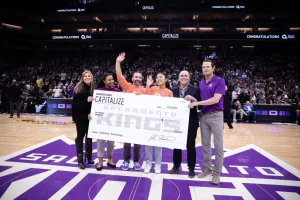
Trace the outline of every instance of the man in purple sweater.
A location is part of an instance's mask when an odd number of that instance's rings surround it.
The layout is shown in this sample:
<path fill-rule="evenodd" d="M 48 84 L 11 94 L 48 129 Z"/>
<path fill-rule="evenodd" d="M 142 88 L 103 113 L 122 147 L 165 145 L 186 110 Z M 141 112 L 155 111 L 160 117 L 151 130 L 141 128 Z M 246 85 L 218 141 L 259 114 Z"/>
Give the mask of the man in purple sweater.
<path fill-rule="evenodd" d="M 202 106 L 202 114 L 200 118 L 200 123 L 201 137 L 203 150 L 204 164 L 204 168 L 198 176 L 200 178 L 206 177 L 206 176 L 211 174 L 213 170 L 213 175 L 212 184 L 220 184 L 220 173 L 222 172 L 223 162 L 223 133 L 224 121 L 223 116 L 224 104 L 225 86 L 225 82 L 223 78 L 217 76 L 213 73 L 216 67 L 211 60 L 204 60 L 202 64 L 202 71 L 205 79 L 201 80 L 199 84 L 201 101 L 192 103 L 188 107 L 192 108 L 195 106 Z M 212 170 L 211 157 L 211 133 L 214 137 L 215 158 L 214 167 Z"/>

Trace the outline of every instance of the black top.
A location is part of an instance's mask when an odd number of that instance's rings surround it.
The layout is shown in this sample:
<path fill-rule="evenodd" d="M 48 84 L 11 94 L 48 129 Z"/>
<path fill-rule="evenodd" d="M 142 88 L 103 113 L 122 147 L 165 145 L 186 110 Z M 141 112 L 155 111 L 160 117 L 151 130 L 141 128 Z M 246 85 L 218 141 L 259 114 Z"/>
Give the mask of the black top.
<path fill-rule="evenodd" d="M 224 111 L 228 111 L 231 110 L 232 106 L 232 93 L 228 91 L 225 92 L 224 101 Z"/>
<path fill-rule="evenodd" d="M 198 101 L 200 101 L 200 92 L 198 87 L 195 87 L 191 85 L 188 85 L 187 89 L 184 93 L 184 97 L 183 98 L 188 95 L 190 95 L 194 97 Z M 194 126 L 198 127 L 199 125 L 198 120 L 198 116 L 197 109 L 195 106 L 194 108 L 190 110 L 189 124 L 189 128 L 190 126 Z M 172 89 L 173 95 L 175 97 L 180 98 L 180 88 L 178 87 Z"/>
<path fill-rule="evenodd" d="M 88 114 L 90 114 L 92 102 L 88 102 L 87 100 L 90 95 L 91 97 L 90 90 L 90 86 L 84 84 L 84 92 L 77 94 L 74 92 L 72 106 L 72 118 L 74 122 L 81 121 L 88 121 Z"/>
<path fill-rule="evenodd" d="M 22 91 L 20 87 L 14 84 L 10 86 L 7 91 L 7 95 L 9 100 L 11 101 L 15 101 L 20 99 L 20 95 L 22 94 Z"/>

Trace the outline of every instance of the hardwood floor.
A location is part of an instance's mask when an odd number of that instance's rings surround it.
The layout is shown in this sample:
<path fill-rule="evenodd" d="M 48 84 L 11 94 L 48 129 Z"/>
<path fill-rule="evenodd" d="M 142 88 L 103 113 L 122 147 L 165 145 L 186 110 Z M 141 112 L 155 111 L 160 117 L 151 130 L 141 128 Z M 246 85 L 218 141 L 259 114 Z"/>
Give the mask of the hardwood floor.
<path fill-rule="evenodd" d="M 236 123 L 234 125 L 234 129 L 229 129 L 225 123 L 224 126 L 224 148 L 233 149 L 250 144 L 254 144 L 296 168 L 300 171 L 300 126 L 277 125 L 267 124 L 254 124 Z M 38 116 L 24 115 L 19 119 L 15 116 L 11 120 L 7 114 L 0 114 L 0 132 L 1 136 L 0 143 L 0 156 L 6 155 L 61 135 L 64 135 L 73 140 L 76 136 L 76 129 L 74 124 L 69 124 L 71 121 L 71 117 Z M 39 124 L 36 122 L 25 122 L 21 120 L 57 121 L 67 123 L 67 125 L 51 124 Z M 199 134 L 198 133 L 197 143 L 201 142 Z"/>

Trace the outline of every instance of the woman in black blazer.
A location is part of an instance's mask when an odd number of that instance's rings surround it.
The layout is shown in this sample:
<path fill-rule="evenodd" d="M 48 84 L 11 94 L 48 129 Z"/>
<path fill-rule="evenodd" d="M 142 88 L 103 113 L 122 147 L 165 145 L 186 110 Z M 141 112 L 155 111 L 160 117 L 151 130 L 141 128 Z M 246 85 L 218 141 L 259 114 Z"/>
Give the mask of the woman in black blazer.
<path fill-rule="evenodd" d="M 90 116 L 89 115 L 91 110 L 91 106 L 93 99 L 94 83 L 93 74 L 89 71 L 84 71 L 81 77 L 80 81 L 76 86 L 74 90 L 73 100 L 72 107 L 72 118 L 76 125 L 77 132 L 77 136 L 75 140 L 76 148 L 77 155 L 78 165 L 80 169 L 85 169 L 85 165 L 84 163 L 87 159 L 89 164 L 94 164 L 94 161 L 92 159 L 92 139 L 88 137 L 88 129 Z M 83 155 L 83 140 L 85 136 L 85 155 Z"/>
<path fill-rule="evenodd" d="M 195 140 L 197 135 L 197 131 L 199 126 L 198 114 L 196 106 L 195 108 L 194 108 L 190 110 L 189 123 L 187 141 L 187 159 L 189 170 L 189 177 L 192 178 L 195 176 L 194 167 L 195 169 L 196 159 L 196 155 Z M 185 71 L 181 71 L 179 75 L 179 82 L 180 82 L 178 87 L 172 89 L 173 95 L 174 97 L 181 98 L 185 98 L 186 100 L 193 101 L 200 101 L 200 95 L 199 88 L 193 86 L 189 84 L 190 80 L 190 76 L 189 72 Z M 170 171 L 169 173 L 172 174 L 177 174 L 180 169 L 181 162 L 182 158 L 182 150 L 180 149 L 174 149 L 173 152 L 173 167 Z"/>

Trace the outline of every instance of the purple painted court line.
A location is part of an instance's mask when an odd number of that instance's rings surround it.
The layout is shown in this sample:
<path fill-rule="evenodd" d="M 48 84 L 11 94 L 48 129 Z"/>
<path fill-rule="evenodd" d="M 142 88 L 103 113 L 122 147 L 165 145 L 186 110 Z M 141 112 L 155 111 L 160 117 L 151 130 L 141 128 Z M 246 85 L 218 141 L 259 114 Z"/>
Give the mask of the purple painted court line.
<path fill-rule="evenodd" d="M 45 179 L 37 185 L 27 191 L 18 197 L 17 199 L 27 199 L 34 200 L 47 199 L 54 195 L 57 191 L 58 191 L 66 184 L 78 174 L 77 172 L 58 171 L 53 174 L 47 178 Z"/>
<path fill-rule="evenodd" d="M 277 193 L 280 192 L 287 192 L 296 193 L 299 195 L 298 199 L 300 199 L 300 189 L 299 187 L 285 186 L 276 186 L 270 185 L 256 184 L 258 185 L 252 184 L 244 184 L 248 191 L 250 191 L 254 198 L 263 200 L 266 199 L 284 199 Z"/>
<path fill-rule="evenodd" d="M 11 174 L 1 177 L 0 178 L 0 198 L 3 195 L 12 182 L 26 178 L 34 175 L 42 173 L 47 171 L 49 170 L 41 169 L 29 169 L 21 171 Z"/>
<path fill-rule="evenodd" d="M 227 177 L 234 177 L 255 178 L 265 178 L 269 179 L 290 180 L 299 180 L 299 178 L 292 174 L 288 171 L 269 159 L 253 149 L 252 149 L 224 158 L 224 167 L 228 170 L 228 174 L 223 173 L 222 176 Z M 237 169 L 240 168 L 241 170 Z"/>
<path fill-rule="evenodd" d="M 214 195 L 215 200 L 245 200 L 241 197 L 229 196 L 218 195 Z"/>
<path fill-rule="evenodd" d="M 194 186 L 195 187 L 205 187 L 224 188 L 235 188 L 232 183 L 221 183 L 218 185 L 214 185 L 210 182 L 208 182 L 200 181 L 200 179 L 198 179 L 199 181 L 193 181 L 165 179 L 163 181 L 163 188 L 162 199 L 172 199 L 185 200 L 192 199 L 190 191 L 190 187 Z"/>
<path fill-rule="evenodd" d="M 100 175 L 96 174 L 89 174 L 78 184 L 72 189 L 69 194 L 62 199 L 67 200 L 79 199 L 77 200 L 85 199 L 89 199 L 89 197 L 93 200 L 98 193 L 104 186 L 104 185 L 109 183 L 109 181 L 113 181 L 117 187 L 118 183 L 122 190 L 120 194 L 119 199 L 129 199 L 138 200 L 140 199 L 147 200 L 149 195 L 151 180 L 145 177 L 141 178 L 137 177 L 119 176 Z M 116 192 L 117 188 L 111 188 L 111 193 Z M 114 194 L 108 194 L 109 196 Z M 131 198 L 129 198 L 130 196 L 131 194 Z"/>
<path fill-rule="evenodd" d="M 49 144 L 24 153 L 12 158 L 7 160 L 7 161 L 27 163 L 42 164 L 62 166 L 72 166 L 77 167 L 77 159 L 75 153 L 75 145 L 69 145 L 65 143 L 65 142 L 61 140 L 56 141 Z M 163 162 L 172 163 L 173 161 L 173 150 L 165 148 L 163 148 L 163 156 L 162 158 Z M 123 160 L 123 148 L 119 149 L 115 149 L 113 159 L 116 164 L 119 160 Z M 196 163 L 202 163 L 203 160 L 202 155 L 202 146 L 198 146 L 200 147 L 196 147 L 197 152 Z M 140 163 L 141 165 L 145 158 L 145 149 L 142 145 L 140 156 Z M 182 155 L 182 162 L 187 164 L 187 154 L 186 150 L 183 150 Z M 169 173 L 168 167 L 165 163 L 162 166 L 162 173 Z M 93 153 L 93 158 L 97 163 L 96 154 L 97 153 Z M 93 149 L 97 149 L 96 143 L 97 142 L 93 142 Z M 88 165 L 87 168 L 95 168 L 95 166 Z M 188 174 L 188 172 L 181 171 L 180 174 Z M 215 153 L 214 149 L 212 149 L 212 155 L 216 154 Z M 121 170 L 121 166 L 116 169 Z M 133 155 L 133 146 L 131 149 Z M 113 170 L 115 169 L 107 168 L 109 170 Z M 155 159 L 154 154 L 153 152 L 153 159 Z M 104 158 L 107 158 L 106 154 Z"/>
<path fill-rule="evenodd" d="M 142 172 L 137 172 L 131 168 L 127 171 L 121 171 L 123 159 L 123 148 L 118 145 L 115 150 L 113 160 L 118 166 L 115 170 L 105 166 L 103 170 L 99 172 L 94 169 L 97 166 L 90 166 L 85 170 L 78 170 L 74 142 L 70 145 L 65 142 L 70 140 L 62 136 L 30 150 L 23 150 L 16 154 L 8 155 L 6 160 L 0 158 L 0 199 L 5 192 L 6 196 L 11 193 L 6 193 L 13 182 L 17 184 L 22 183 L 24 186 L 19 186 L 22 192 L 15 197 L 15 199 L 48 199 L 52 197 L 56 199 L 121 199 L 138 199 L 182 199 L 186 200 L 191 199 L 215 199 L 219 200 L 230 199 L 234 200 L 245 199 L 295 199 L 300 198 L 300 172 L 282 161 L 253 145 L 240 148 L 235 150 L 231 150 L 225 153 L 223 173 L 221 175 L 221 182 L 218 186 L 211 183 L 212 176 L 209 176 L 204 179 L 194 178 L 190 180 L 187 176 L 188 171 L 186 165 L 186 152 L 184 149 L 183 154 L 181 170 L 178 175 L 168 175 L 169 171 L 172 166 L 173 151 L 171 149 L 163 148 L 162 166 L 162 175 L 151 173 L 146 175 Z M 197 158 L 196 175 L 200 172 L 203 160 L 202 153 L 202 146 L 196 148 L 197 150 Z M 141 150 L 140 164 L 144 162 L 145 155 L 144 146 Z M 30 188 L 26 188 L 26 181 L 36 180 Z M 18 172 L 18 167 L 14 173 L 14 168 L 21 165 L 25 169 Z M 42 180 L 38 180 L 33 176 L 41 173 Z M 96 149 L 96 144 L 94 141 L 92 149 Z M 34 177 L 31 179 L 24 179 L 28 177 Z M 93 156 L 96 160 L 96 152 Z M 12 174 L 4 175 L 9 172 Z"/>
<path fill-rule="evenodd" d="M 2 172 L 12 167 L 4 166 L 0 166 L 0 172 Z"/>

